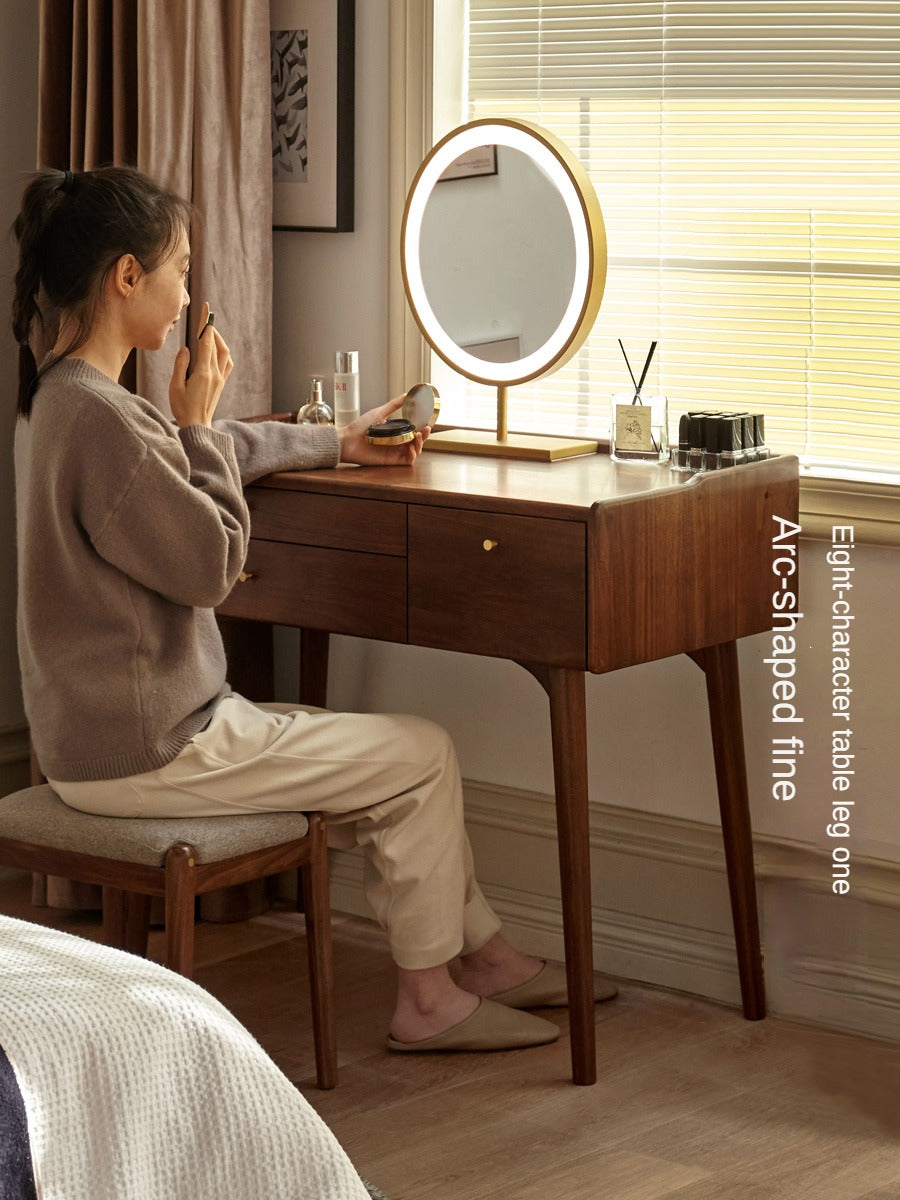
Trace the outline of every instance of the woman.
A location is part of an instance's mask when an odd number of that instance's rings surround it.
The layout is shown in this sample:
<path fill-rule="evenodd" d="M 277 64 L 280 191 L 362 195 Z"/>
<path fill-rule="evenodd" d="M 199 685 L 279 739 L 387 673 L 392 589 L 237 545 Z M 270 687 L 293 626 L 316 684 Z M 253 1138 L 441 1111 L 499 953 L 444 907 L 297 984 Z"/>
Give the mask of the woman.
<path fill-rule="evenodd" d="M 109 167 L 83 173 L 42 172 L 27 187 L 14 229 L 20 248 L 12 324 L 21 352 L 16 451 L 20 657 L 26 710 L 41 767 L 64 802 L 84 811 L 125 816 L 188 816 L 285 809 L 325 811 L 334 842 L 367 848 L 367 894 L 388 936 L 398 968 L 398 992 L 387 1044 L 394 1050 L 487 1049 L 546 1043 L 559 1036 L 556 1025 L 512 1008 L 564 1001 L 561 970 L 511 948 L 473 877 L 456 755 L 446 733 L 426 720 L 399 716 L 338 714 L 283 705 L 254 705 L 229 690 L 213 607 L 225 599 L 243 566 L 250 525 L 241 485 L 277 469 L 334 467 L 338 462 L 412 464 L 422 449 L 422 435 L 408 446 L 374 449 L 364 438 L 368 423 L 389 416 L 401 403 L 396 399 L 343 428 L 211 421 L 233 361 L 218 329 L 204 327 L 191 373 L 186 347 L 176 357 L 168 394 L 175 423 L 116 383 L 131 349 L 161 348 L 188 303 L 190 207 L 130 168 Z M 39 305 L 59 311 L 59 326 L 53 350 L 38 368 L 29 345 L 43 314 Z M 446 964 L 460 954 L 459 981 L 452 980 Z"/>

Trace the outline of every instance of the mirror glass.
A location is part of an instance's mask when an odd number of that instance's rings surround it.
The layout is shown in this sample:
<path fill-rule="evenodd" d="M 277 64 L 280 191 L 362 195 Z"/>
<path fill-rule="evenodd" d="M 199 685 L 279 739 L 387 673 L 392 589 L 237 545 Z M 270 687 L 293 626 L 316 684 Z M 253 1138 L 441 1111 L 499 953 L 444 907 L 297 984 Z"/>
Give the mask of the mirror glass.
<path fill-rule="evenodd" d="M 482 145 L 457 158 L 437 180 L 424 207 L 418 249 L 423 286 L 433 314 L 449 339 L 476 359 L 485 362 L 511 362 L 533 355 L 549 340 L 567 312 L 575 271 L 575 237 L 567 208 L 559 189 L 545 170 L 523 151 L 508 146 Z"/>

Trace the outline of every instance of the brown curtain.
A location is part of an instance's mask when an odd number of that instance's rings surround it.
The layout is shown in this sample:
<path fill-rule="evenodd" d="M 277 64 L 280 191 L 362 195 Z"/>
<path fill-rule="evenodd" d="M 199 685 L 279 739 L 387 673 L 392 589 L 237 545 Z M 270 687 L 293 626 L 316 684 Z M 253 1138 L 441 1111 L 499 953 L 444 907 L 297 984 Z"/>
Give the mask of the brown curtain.
<path fill-rule="evenodd" d="M 40 0 L 39 104 L 38 113 L 38 163 L 42 166 L 82 170 L 106 163 L 136 163 L 137 146 L 137 15 L 134 0 Z"/>
<path fill-rule="evenodd" d="M 216 312 L 216 323 L 231 347 L 235 368 L 219 407 L 219 416 L 252 416 L 271 410 L 271 283 L 272 275 L 269 36 L 268 5 L 256 0 L 40 0 L 38 165 L 81 170 L 110 162 L 135 164 L 162 185 L 194 201 L 201 219 L 191 231 L 192 255 L 191 292 L 196 305 L 185 326 L 194 336 L 201 302 L 208 298 Z M 173 336 L 161 352 L 140 356 L 136 379 L 140 393 L 168 412 L 167 390 L 177 344 Z"/>
<path fill-rule="evenodd" d="M 272 273 L 269 32 L 268 5 L 260 0 L 40 0 L 39 88 L 37 162 L 40 167 L 81 170 L 107 163 L 136 165 L 163 186 L 193 201 L 201 218 L 191 231 L 192 261 L 190 289 L 194 303 L 180 334 L 195 336 L 201 303 L 207 298 L 216 312 L 216 324 L 229 344 L 236 365 L 219 406 L 219 416 L 249 416 L 271 411 L 271 289 Z M 167 412 L 172 361 L 180 343 L 172 335 L 161 352 L 140 355 L 136 367 L 121 380 Z M 50 879 L 46 891 L 47 901 L 65 906 L 97 901 L 97 891 Z M 35 902 L 45 893 L 42 879 L 35 884 Z"/>
<path fill-rule="evenodd" d="M 195 310 L 189 323 L 194 334 L 202 301 L 208 299 L 216 313 L 216 323 L 231 348 L 236 367 L 218 407 L 218 416 L 249 416 L 271 411 L 272 186 L 271 182 L 269 30 L 268 4 L 255 0 L 140 0 L 138 7 L 138 166 L 168 187 L 192 199 L 201 214 L 200 227 L 192 231 L 191 288 Z M 176 344 L 140 362 L 138 380 L 142 393 L 164 406 Z"/>

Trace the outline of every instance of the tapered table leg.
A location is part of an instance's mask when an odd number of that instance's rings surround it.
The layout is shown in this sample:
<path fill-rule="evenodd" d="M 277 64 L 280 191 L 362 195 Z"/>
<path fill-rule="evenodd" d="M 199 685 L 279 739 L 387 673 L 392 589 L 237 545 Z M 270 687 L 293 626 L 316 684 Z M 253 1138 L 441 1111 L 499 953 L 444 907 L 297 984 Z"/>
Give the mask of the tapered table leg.
<path fill-rule="evenodd" d="M 751 1021 L 765 1017 L 765 994 L 756 895 L 751 826 L 744 749 L 736 642 L 732 641 L 696 652 L 691 655 L 705 672 L 716 775 L 744 1016 Z"/>
<path fill-rule="evenodd" d="M 597 1079 L 594 1009 L 588 792 L 584 671 L 576 669 L 550 667 L 546 684 L 549 696 L 555 785 L 562 908 L 569 1005 L 573 1082 L 589 1086 Z"/>
<path fill-rule="evenodd" d="M 300 628 L 300 699 L 301 703 L 321 708 L 326 708 L 330 637 L 328 631 Z"/>
<path fill-rule="evenodd" d="M 228 680 L 234 690 L 251 700 L 263 702 L 272 700 L 274 692 L 274 662 L 273 629 L 271 625 L 264 622 L 219 616 L 218 621 L 226 652 L 228 665 Z"/>

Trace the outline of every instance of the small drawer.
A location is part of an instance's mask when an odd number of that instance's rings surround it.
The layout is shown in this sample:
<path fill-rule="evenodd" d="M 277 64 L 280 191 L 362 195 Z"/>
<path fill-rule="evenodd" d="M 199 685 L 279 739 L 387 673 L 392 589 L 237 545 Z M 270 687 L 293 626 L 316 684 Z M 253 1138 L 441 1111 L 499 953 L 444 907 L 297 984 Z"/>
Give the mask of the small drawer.
<path fill-rule="evenodd" d="M 260 539 L 373 553 L 404 556 L 406 552 L 406 504 L 260 487 L 246 491 L 253 536 Z"/>
<path fill-rule="evenodd" d="M 577 522 L 411 505 L 409 512 L 409 642 L 493 656 L 563 666 L 584 667 L 586 661 L 585 526 Z"/>
<path fill-rule="evenodd" d="M 252 538 L 243 577 L 218 609 L 221 615 L 401 642 L 406 640 L 406 559 L 397 557 L 269 542 Z"/>

